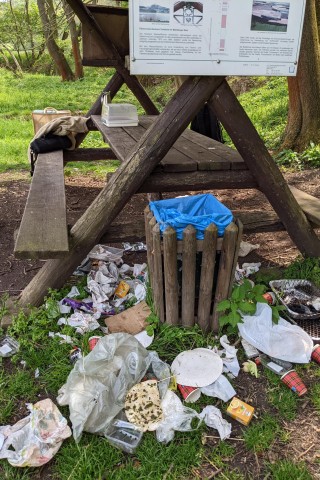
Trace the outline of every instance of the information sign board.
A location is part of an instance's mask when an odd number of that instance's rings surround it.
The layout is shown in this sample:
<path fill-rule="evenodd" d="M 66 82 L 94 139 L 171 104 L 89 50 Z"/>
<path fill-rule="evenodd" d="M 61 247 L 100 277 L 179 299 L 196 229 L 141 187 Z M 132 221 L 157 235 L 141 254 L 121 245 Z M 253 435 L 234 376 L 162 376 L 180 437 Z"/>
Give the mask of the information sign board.
<path fill-rule="evenodd" d="M 191 75 L 253 75 L 292 76 L 296 75 L 306 0 L 271 1 L 267 0 L 212 0 L 190 1 L 162 0 L 131 0 L 129 8 L 130 34 L 130 70 L 132 74 Z"/>

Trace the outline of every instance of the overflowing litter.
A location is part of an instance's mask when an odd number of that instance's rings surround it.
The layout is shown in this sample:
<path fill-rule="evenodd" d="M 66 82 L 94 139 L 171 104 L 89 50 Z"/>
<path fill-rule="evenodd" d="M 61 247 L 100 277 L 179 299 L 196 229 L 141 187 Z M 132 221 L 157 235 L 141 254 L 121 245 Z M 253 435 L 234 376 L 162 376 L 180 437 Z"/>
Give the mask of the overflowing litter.
<path fill-rule="evenodd" d="M 252 421 L 256 407 L 245 402 L 232 382 L 240 373 L 237 345 L 241 342 L 247 360 L 242 363 L 241 375 L 251 375 L 250 380 L 260 379 L 264 368 L 269 369 L 278 376 L 278 381 L 301 397 L 308 391 L 293 364 L 320 363 L 320 345 L 314 345 L 309 333 L 287 320 L 299 318 L 320 318 L 320 291 L 309 282 L 302 280 L 279 280 L 270 282 L 271 291 L 258 287 L 248 277 L 259 271 L 261 263 L 243 263 L 240 268 L 234 256 L 232 278 L 238 287 L 223 305 L 232 312 L 227 319 L 236 319 L 234 334 L 238 339 L 225 335 L 216 336 L 212 344 L 183 351 L 177 354 L 170 365 L 163 361 L 151 346 L 155 337 L 154 328 L 149 322 L 155 313 L 147 301 L 148 281 L 148 269 L 146 263 L 130 265 L 123 262 L 124 253 L 145 251 L 145 243 L 139 242 L 135 244 L 123 243 L 123 249 L 97 244 L 74 273 L 88 276 L 80 288 L 74 286 L 64 298 L 56 303 L 48 302 L 46 307 L 58 327 L 71 327 L 75 329 L 73 336 L 60 332 L 49 332 L 49 337 L 62 344 L 73 345 L 68 356 L 73 369 L 58 392 L 57 402 L 61 406 L 68 406 L 73 438 L 78 443 L 84 431 L 102 436 L 114 446 L 132 455 L 140 444 L 146 432 L 154 432 L 157 441 L 166 444 L 174 439 L 176 431 L 187 432 L 197 429 L 203 423 L 217 431 L 221 440 L 230 438 L 232 427 L 217 406 L 203 405 L 209 396 L 227 404 L 226 414 L 246 427 Z M 13 426 L 0 427 L 0 458 L 6 458 L 13 466 L 39 466 L 49 461 L 59 449 L 63 440 L 71 435 L 71 430 L 55 405 L 48 399 L 29 406 L 30 415 Z M 219 227 L 220 236 L 232 219 L 232 214 L 213 197 L 201 195 L 194 198 L 180 198 L 175 201 L 152 202 L 150 207 L 163 229 L 170 224 L 182 232 L 189 224 L 190 218 L 183 209 L 187 205 L 192 210 L 198 238 L 203 238 L 203 232 L 213 218 L 205 214 L 207 204 L 214 204 L 217 210 L 214 220 Z M 0 356 L 6 357 L 17 353 L 20 344 L 12 337 L 4 337 L 0 343 Z M 276 324 L 273 320 L 274 310 L 279 302 L 285 306 L 288 319 L 280 318 Z M 242 241 L 241 246 L 243 256 L 260 246 Z M 201 402 L 202 411 L 189 408 L 195 402 Z M 246 309 L 238 309 L 236 300 L 242 301 Z"/>
<path fill-rule="evenodd" d="M 9 425 L 0 427 L 0 454 L 1 459 L 7 459 L 11 465 L 18 467 L 38 467 L 43 465 L 50 461 L 57 452 L 65 439 L 71 436 L 71 431 L 67 423 L 67 419 L 63 417 L 54 403 L 49 398 L 38 402 L 33 405 L 29 403 L 27 406 L 30 412 L 29 416 L 22 419 L 12 426 Z"/>

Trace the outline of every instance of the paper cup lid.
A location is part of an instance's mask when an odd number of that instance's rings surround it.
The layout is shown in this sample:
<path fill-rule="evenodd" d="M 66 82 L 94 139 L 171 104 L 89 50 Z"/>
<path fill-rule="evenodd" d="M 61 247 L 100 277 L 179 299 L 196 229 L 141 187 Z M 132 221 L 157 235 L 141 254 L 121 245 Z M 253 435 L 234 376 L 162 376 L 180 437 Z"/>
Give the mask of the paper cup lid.
<path fill-rule="evenodd" d="M 221 375 L 223 368 L 223 363 L 219 355 L 211 350 L 204 348 L 198 348 L 196 349 L 183 352 L 176 357 L 171 366 L 171 372 L 175 375 L 177 383 L 188 386 L 198 387 L 200 388 L 211 384 Z"/>

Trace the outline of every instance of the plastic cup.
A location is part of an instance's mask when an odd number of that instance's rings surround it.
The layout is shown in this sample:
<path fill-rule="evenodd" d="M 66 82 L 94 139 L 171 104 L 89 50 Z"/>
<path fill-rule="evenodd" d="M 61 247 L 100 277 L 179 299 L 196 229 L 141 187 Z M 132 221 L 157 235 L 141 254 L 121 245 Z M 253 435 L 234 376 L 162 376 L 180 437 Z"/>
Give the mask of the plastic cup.
<path fill-rule="evenodd" d="M 200 389 L 196 387 L 192 387 L 178 384 L 177 386 L 182 396 L 184 401 L 188 403 L 193 403 L 197 401 L 200 397 L 201 393 Z"/>
<path fill-rule="evenodd" d="M 304 395 L 307 391 L 307 389 L 303 382 L 296 371 L 292 370 L 287 372 L 281 377 L 282 382 L 286 385 L 299 396 L 300 396 Z"/>
<path fill-rule="evenodd" d="M 88 341 L 89 346 L 89 350 L 92 351 L 100 339 L 102 337 L 98 336 L 93 336 L 89 338 Z"/>
<path fill-rule="evenodd" d="M 311 358 L 313 360 L 319 364 L 320 364 L 320 345 L 318 344 L 316 345 L 315 345 L 312 351 Z"/>

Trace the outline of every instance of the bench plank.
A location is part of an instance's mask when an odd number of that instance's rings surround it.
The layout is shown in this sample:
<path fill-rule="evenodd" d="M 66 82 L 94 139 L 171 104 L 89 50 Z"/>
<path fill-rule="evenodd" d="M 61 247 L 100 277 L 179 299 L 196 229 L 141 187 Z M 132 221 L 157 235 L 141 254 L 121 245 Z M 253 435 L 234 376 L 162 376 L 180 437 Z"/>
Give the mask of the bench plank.
<path fill-rule="evenodd" d="M 155 169 L 156 171 L 160 169 L 166 172 L 182 172 L 197 171 L 197 163 L 195 159 L 186 155 L 185 152 L 181 151 L 178 147 L 179 139 L 167 153 L 160 163 L 158 168 Z M 137 142 L 145 133 L 147 129 L 153 122 L 153 120 L 147 124 L 144 123 L 144 117 L 139 117 L 139 126 L 135 127 L 124 127 L 123 130 L 134 138 Z"/>
<path fill-rule="evenodd" d="M 318 226 L 320 226 L 320 199 L 317 198 L 308 194 L 293 186 L 289 186 L 292 193 L 296 199 L 301 208 L 305 214 L 309 221 Z"/>
<path fill-rule="evenodd" d="M 17 237 L 14 252 L 15 256 L 19 258 L 34 258 L 49 259 L 61 257 L 69 251 L 68 234 L 66 214 L 66 203 L 64 183 L 64 174 L 63 169 L 64 165 L 63 156 L 63 150 L 43 154 L 39 154 L 37 161 L 23 216 Z"/>
<path fill-rule="evenodd" d="M 177 151 L 181 152 L 184 157 L 190 159 L 195 166 L 194 170 L 198 169 L 201 170 L 230 170 L 231 166 L 230 161 L 227 159 L 215 154 L 216 153 L 203 146 L 202 147 L 201 142 L 203 135 L 193 132 L 198 139 L 198 144 L 191 140 L 190 141 L 189 128 L 182 135 L 183 138 L 178 138 L 173 147 Z M 153 123 L 155 116 L 143 116 L 138 120 L 143 127 L 148 128 Z M 218 142 L 211 140 L 211 146 Z M 179 172 L 177 168 L 176 172 Z"/>

